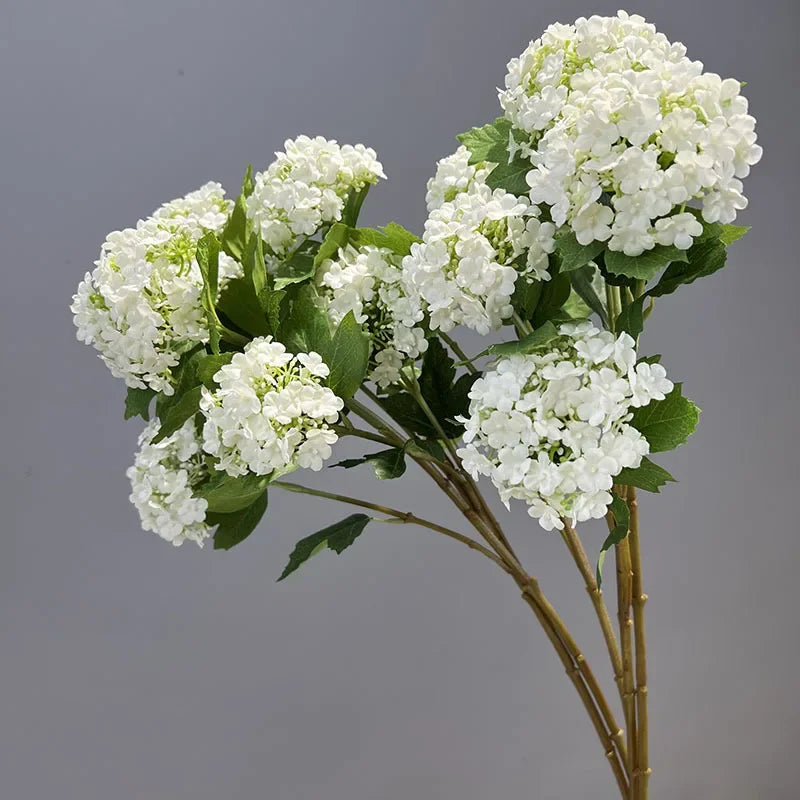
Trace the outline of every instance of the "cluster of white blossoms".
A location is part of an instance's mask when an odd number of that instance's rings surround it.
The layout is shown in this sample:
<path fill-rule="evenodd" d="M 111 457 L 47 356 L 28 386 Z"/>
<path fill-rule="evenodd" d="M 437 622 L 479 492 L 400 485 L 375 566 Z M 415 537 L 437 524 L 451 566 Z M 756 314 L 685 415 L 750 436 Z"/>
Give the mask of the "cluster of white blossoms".
<path fill-rule="evenodd" d="M 210 477 L 194 422 L 190 420 L 172 435 L 155 444 L 152 441 L 159 429 L 158 421 L 150 421 L 139 438 L 139 448 L 134 463 L 127 472 L 132 488 L 130 499 L 138 511 L 143 529 L 154 532 L 177 547 L 189 539 L 202 547 L 212 530 L 205 522 L 207 501 L 195 495 L 195 488 Z"/>
<path fill-rule="evenodd" d="M 427 203 L 432 209 L 426 222 L 422 242 L 412 245 L 411 252 L 402 262 L 407 296 L 419 299 L 432 328 L 447 332 L 457 325 L 464 325 L 482 334 L 498 329 L 513 313 L 511 302 L 517 280 L 549 280 L 548 256 L 555 248 L 555 225 L 539 219 L 539 208 L 528 201 L 498 188 L 493 191 L 484 183 L 489 168 L 476 169 L 468 165 L 466 150 L 462 147 L 453 155 L 439 162 L 437 173 L 428 185 Z"/>
<path fill-rule="evenodd" d="M 331 453 L 331 446 L 338 438 L 328 423 L 336 423 L 344 402 L 322 383 L 330 371 L 317 353 L 289 354 L 283 345 L 268 336 L 250 342 L 213 376 L 219 388 L 213 391 L 203 387 L 200 407 L 205 419 L 202 433 L 204 450 L 218 459 L 217 469 L 236 477 L 251 472 L 257 475 L 288 472 L 297 467 L 319 470 Z"/>
<path fill-rule="evenodd" d="M 703 63 L 687 59 L 684 44 L 672 43 L 641 17 L 620 11 L 616 17 L 579 18 L 574 25 L 553 24 L 520 55 L 509 62 L 504 91 L 499 96 L 507 119 L 531 137 L 523 152 L 531 157 L 534 167 L 527 177 L 532 202 L 549 204 L 556 225 L 568 224 L 581 244 L 607 240 L 609 249 L 634 257 L 658 244 L 686 249 L 701 231 L 700 222 L 683 208 L 688 201 L 699 201 L 705 221 L 730 223 L 747 204 L 741 180 L 761 157 L 761 147 L 756 144 L 755 123 L 738 81 L 703 72 Z"/>
<path fill-rule="evenodd" d="M 642 457 L 650 451 L 647 440 L 629 424 L 632 409 L 663 398 L 674 388 L 660 364 L 637 363 L 633 339 L 625 333 L 617 337 L 586 322 L 561 325 L 559 338 L 546 352 L 513 356 L 499 360 L 494 369 L 475 382 L 471 390 L 470 416 L 465 422 L 464 446 L 458 452 L 465 468 L 477 479 L 480 474 L 490 477 L 506 505 L 511 497 L 526 501 L 529 513 L 547 530 L 563 528 L 562 517 L 575 523 L 603 516 L 611 502 L 613 479 L 622 469 L 639 467 Z"/>
<path fill-rule="evenodd" d="M 110 233 L 103 245 L 94 271 L 87 274 L 79 286 L 71 306 L 79 340 L 95 346 L 114 376 L 123 378 L 129 387 L 153 389 L 168 394 L 173 394 L 171 369 L 177 365 L 182 352 L 199 342 L 208 342 L 209 333 L 201 299 L 203 279 L 195 257 L 197 241 L 208 231 L 219 232 L 224 225 L 231 207 L 220 184 L 211 182 L 184 197 L 165 204 L 150 217 L 138 223 L 136 227 Z M 219 282 L 222 287 L 231 278 L 241 274 L 241 266 L 225 254 L 219 253 Z"/>
<path fill-rule="evenodd" d="M 320 266 L 316 279 L 320 299 L 333 325 L 338 325 L 348 312 L 352 311 L 357 323 L 364 324 L 371 337 L 373 349 L 371 379 L 384 388 L 400 380 L 403 364 L 410 359 L 414 360 L 427 350 L 427 342 L 424 332 L 417 324 L 424 318 L 419 302 L 406 294 L 399 258 L 389 249 L 372 246 L 355 247 L 348 245 L 340 249 L 335 259 L 327 259 Z"/>
<path fill-rule="evenodd" d="M 276 153 L 276 159 L 265 171 L 256 173 L 253 192 L 247 200 L 247 215 L 255 224 L 263 239 L 276 257 L 285 257 L 302 237 L 313 235 L 324 224 L 339 221 L 348 196 L 386 177 L 374 150 L 363 145 L 340 145 L 335 141 L 318 136 L 313 138 L 303 135 L 284 143 L 285 152 Z"/>

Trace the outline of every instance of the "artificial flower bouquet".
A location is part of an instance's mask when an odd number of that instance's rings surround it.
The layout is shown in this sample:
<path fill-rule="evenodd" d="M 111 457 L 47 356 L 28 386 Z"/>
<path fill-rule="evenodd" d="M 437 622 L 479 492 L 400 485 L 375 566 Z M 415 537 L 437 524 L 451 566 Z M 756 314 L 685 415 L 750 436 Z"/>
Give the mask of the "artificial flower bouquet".
<path fill-rule="evenodd" d="M 325 546 L 341 554 L 373 521 L 418 524 L 470 547 L 509 574 L 543 627 L 588 713 L 623 798 L 646 798 L 650 776 L 644 604 L 637 491 L 657 492 L 673 478 L 650 457 L 683 444 L 695 428 L 699 412 L 655 356 L 637 353 L 638 338 L 657 301 L 725 266 L 727 248 L 747 231 L 733 222 L 746 203 L 741 180 L 762 155 L 740 82 L 711 73 L 639 16 L 620 14 L 552 25 L 508 66 L 499 119 L 458 136 L 460 147 L 439 162 L 426 190 L 428 216 L 421 238 L 393 221 L 380 228 L 359 227 L 359 214 L 370 188 L 385 177 L 374 150 L 305 135 L 289 141 L 264 172 L 247 170 L 239 197 L 228 199 L 219 183 L 210 183 L 106 239 L 94 270 L 82 281 L 71 305 L 79 335 L 128 386 L 125 416 L 148 420 L 128 475 L 142 526 L 175 545 L 213 541 L 215 550 L 240 546 L 267 512 L 267 496 L 274 490 L 308 493 L 361 508 L 357 512 L 299 541 L 280 577 L 285 578 Z M 520 500 L 543 529 L 561 535 L 587 589 L 604 637 L 619 697 L 617 711 L 572 634 L 514 551 L 513 540 L 482 495 L 490 482 L 506 506 Z M 459 531 L 364 498 L 338 495 L 286 479 L 290 473 L 327 467 L 359 468 L 382 480 L 400 478 L 410 463 L 423 470 L 465 517 Z M 609 612 L 602 587 L 604 557 L 614 550 L 616 613 Z M 586 546 L 575 530 L 579 522 L 605 518 L 608 537 Z M 362 439 L 364 457 L 331 462 L 334 446 L 341 437 Z M 464 328 L 489 337 L 482 352 L 465 352 L 457 337 Z"/>

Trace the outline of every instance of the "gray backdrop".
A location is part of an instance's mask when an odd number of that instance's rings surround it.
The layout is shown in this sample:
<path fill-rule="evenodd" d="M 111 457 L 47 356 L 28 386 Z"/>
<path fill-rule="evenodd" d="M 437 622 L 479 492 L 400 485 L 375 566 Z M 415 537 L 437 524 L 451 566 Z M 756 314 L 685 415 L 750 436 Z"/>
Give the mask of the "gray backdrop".
<path fill-rule="evenodd" d="M 235 191 L 247 161 L 263 167 L 286 137 L 315 132 L 376 147 L 391 180 L 371 194 L 365 221 L 422 226 L 425 181 L 458 132 L 497 115 L 495 92 L 507 64 L 547 23 L 595 11 L 613 13 L 619 0 L 468 0 L 205 1 L 193 0 L 4 0 L 0 25 L 0 72 L 3 289 L 0 293 L 3 404 L 2 519 L 0 577 L 0 796 L 14 800 L 312 800 L 365 800 L 613 797 L 614 784 L 577 697 L 534 619 L 507 577 L 467 549 L 418 528 L 376 525 L 345 555 L 322 554 L 282 585 L 275 582 L 296 539 L 349 512 L 320 500 L 273 494 L 268 517 L 248 543 L 229 553 L 172 548 L 139 528 L 124 475 L 141 425 L 121 421 L 124 388 L 74 336 L 68 300 L 107 232 L 133 223 L 161 203 L 216 178 Z M 658 798 L 792 798 L 800 790 L 797 615 L 797 323 L 796 2 L 671 1 L 634 4 L 712 70 L 745 80 L 766 155 L 745 186 L 752 205 L 740 219 L 754 229 L 734 250 L 727 270 L 661 303 L 644 340 L 705 411 L 692 442 L 663 461 L 681 481 L 643 504 L 651 672 L 653 795 Z M 539 530 L 519 507 L 506 517 L 515 544 L 609 678 L 590 605 L 559 539 Z M 411 469 L 401 483 L 376 485 L 369 475 L 335 471 L 316 482 L 363 492 L 459 525 L 426 477 Z M 589 549 L 596 552 L 604 535 L 600 526 L 583 528 Z"/>

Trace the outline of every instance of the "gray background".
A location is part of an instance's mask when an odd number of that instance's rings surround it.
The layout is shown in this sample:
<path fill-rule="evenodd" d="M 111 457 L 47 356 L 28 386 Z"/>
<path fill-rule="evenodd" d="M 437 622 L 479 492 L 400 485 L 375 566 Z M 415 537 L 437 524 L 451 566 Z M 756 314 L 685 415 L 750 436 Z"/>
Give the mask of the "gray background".
<path fill-rule="evenodd" d="M 342 558 L 322 554 L 285 584 L 274 584 L 296 539 L 349 512 L 343 507 L 274 492 L 268 517 L 248 543 L 227 554 L 170 546 L 139 529 L 124 476 L 140 425 L 122 422 L 123 387 L 73 335 L 68 300 L 108 231 L 131 224 L 162 202 L 216 178 L 235 191 L 247 161 L 263 167 L 288 135 L 319 133 L 376 147 L 391 180 L 371 195 L 365 221 L 422 226 L 424 183 L 436 159 L 453 150 L 455 133 L 493 118 L 506 63 L 551 21 L 616 10 L 617 2 L 316 0 L 312 2 L 4 0 L 0 20 L 0 166 L 3 285 L 0 297 L 3 546 L 0 555 L 0 796 L 12 800 L 247 800 L 404 800 L 408 798 L 611 798 L 614 784 L 584 713 L 548 643 L 508 578 L 467 549 L 418 528 L 376 525 Z M 660 304 L 644 341 L 705 411 L 697 437 L 664 461 L 681 482 L 643 503 L 651 674 L 653 795 L 658 798 L 791 798 L 800 788 L 797 613 L 797 323 L 796 2 L 632 2 L 711 70 L 744 79 L 766 155 L 745 186 L 752 205 L 740 219 L 754 229 L 735 249 L 727 270 Z M 559 540 L 540 531 L 519 508 L 505 517 L 520 552 L 609 678 L 587 598 Z M 365 493 L 459 524 L 424 476 L 411 469 L 402 483 L 379 485 L 367 474 L 335 472 L 316 481 Z M 591 552 L 600 548 L 600 525 L 582 529 Z"/>

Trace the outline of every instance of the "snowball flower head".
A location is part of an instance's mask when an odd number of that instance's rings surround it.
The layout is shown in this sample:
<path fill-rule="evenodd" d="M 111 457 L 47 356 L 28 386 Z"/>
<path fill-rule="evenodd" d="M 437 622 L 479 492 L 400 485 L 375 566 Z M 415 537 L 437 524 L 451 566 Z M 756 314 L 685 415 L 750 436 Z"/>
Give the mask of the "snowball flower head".
<path fill-rule="evenodd" d="M 132 488 L 130 499 L 138 511 L 143 529 L 154 532 L 177 547 L 187 540 L 202 546 L 213 530 L 205 522 L 207 501 L 195 495 L 195 488 L 208 479 L 209 474 L 194 421 L 190 420 L 174 433 L 156 444 L 152 442 L 160 427 L 157 421 L 150 422 L 139 437 L 139 449 L 134 462 L 127 472 Z"/>
<path fill-rule="evenodd" d="M 129 387 L 142 388 L 149 387 L 166 394 L 173 394 L 171 369 L 177 365 L 181 354 L 196 343 L 209 341 L 209 332 L 201 301 L 203 279 L 195 257 L 197 241 L 208 231 L 220 232 L 226 221 L 231 205 L 219 183 L 208 183 L 200 189 L 161 207 L 150 217 L 131 228 L 109 234 L 93 272 L 85 274 L 71 305 L 79 340 L 94 346 L 113 374 L 124 379 Z M 219 286 L 241 273 L 241 266 L 225 254 L 219 253 Z"/>
<path fill-rule="evenodd" d="M 334 140 L 328 140 L 320 136 L 312 138 L 302 135 L 296 139 L 285 141 L 284 152 L 276 152 L 276 159 L 265 171 L 256 173 L 253 192 L 247 200 L 247 215 L 254 223 L 274 255 L 282 258 L 291 251 L 301 237 L 313 235 L 323 224 L 339 221 L 348 196 L 385 177 L 375 151 L 362 145 L 340 145 Z"/>
<path fill-rule="evenodd" d="M 339 250 L 336 259 L 328 259 L 321 264 L 317 276 L 317 284 L 320 300 L 333 325 L 338 325 L 348 312 L 352 311 L 357 322 L 364 325 L 372 340 L 372 354 L 370 378 L 383 388 L 399 381 L 403 364 L 420 356 L 428 348 L 424 332 L 417 324 L 423 317 L 419 302 L 406 295 L 399 258 L 389 249 L 372 246 L 355 247 L 349 244 Z"/>
<path fill-rule="evenodd" d="M 527 176 L 532 202 L 549 204 L 553 221 L 558 225 L 568 224 L 581 244 L 607 240 L 609 249 L 634 257 L 658 244 L 687 249 L 702 230 L 697 220 L 682 211 L 686 202 L 697 201 L 707 222 L 731 223 L 747 203 L 741 181 L 762 155 L 756 140 L 755 125 L 738 81 L 703 71 L 702 62 L 688 60 L 684 44 L 672 43 L 641 17 L 620 11 L 616 17 L 579 18 L 574 25 L 553 24 L 509 65 L 504 89 L 499 96 L 506 117 L 530 138 L 523 148 L 534 164 Z"/>
<path fill-rule="evenodd" d="M 422 311 L 429 316 L 431 327 L 447 332 L 457 325 L 464 325 L 483 334 L 499 328 L 513 313 L 511 298 L 518 280 L 548 280 L 548 254 L 555 249 L 554 224 L 539 219 L 539 209 L 525 198 L 520 198 L 501 189 L 490 190 L 484 180 L 490 170 L 465 166 L 466 150 L 460 147 L 456 154 L 440 162 L 436 174 L 429 184 L 428 203 L 434 207 L 426 222 L 422 242 L 414 244 L 402 263 L 407 296 L 418 299 Z"/>
<path fill-rule="evenodd" d="M 219 459 L 216 468 L 236 477 L 250 472 L 260 475 L 288 472 L 299 466 L 319 470 L 331 453 L 331 446 L 338 438 L 328 424 L 336 423 L 344 402 L 322 383 L 330 372 L 317 353 L 289 354 L 282 344 L 265 337 L 255 339 L 214 375 L 217 390 L 203 389 L 200 407 L 205 419 L 203 427 L 203 450 Z"/>
<path fill-rule="evenodd" d="M 634 340 L 624 332 L 618 338 L 587 323 L 561 325 L 559 338 L 546 352 L 512 356 L 500 360 L 492 370 L 476 381 L 470 392 L 470 416 L 465 422 L 464 446 L 457 452 L 473 478 L 483 474 L 491 479 L 506 504 L 511 497 L 526 501 L 529 513 L 547 530 L 563 527 L 562 517 L 575 523 L 603 516 L 612 500 L 613 479 L 623 468 L 636 468 L 650 448 L 645 438 L 629 424 L 632 409 L 663 398 L 674 388 L 660 364 L 635 363 Z"/>

